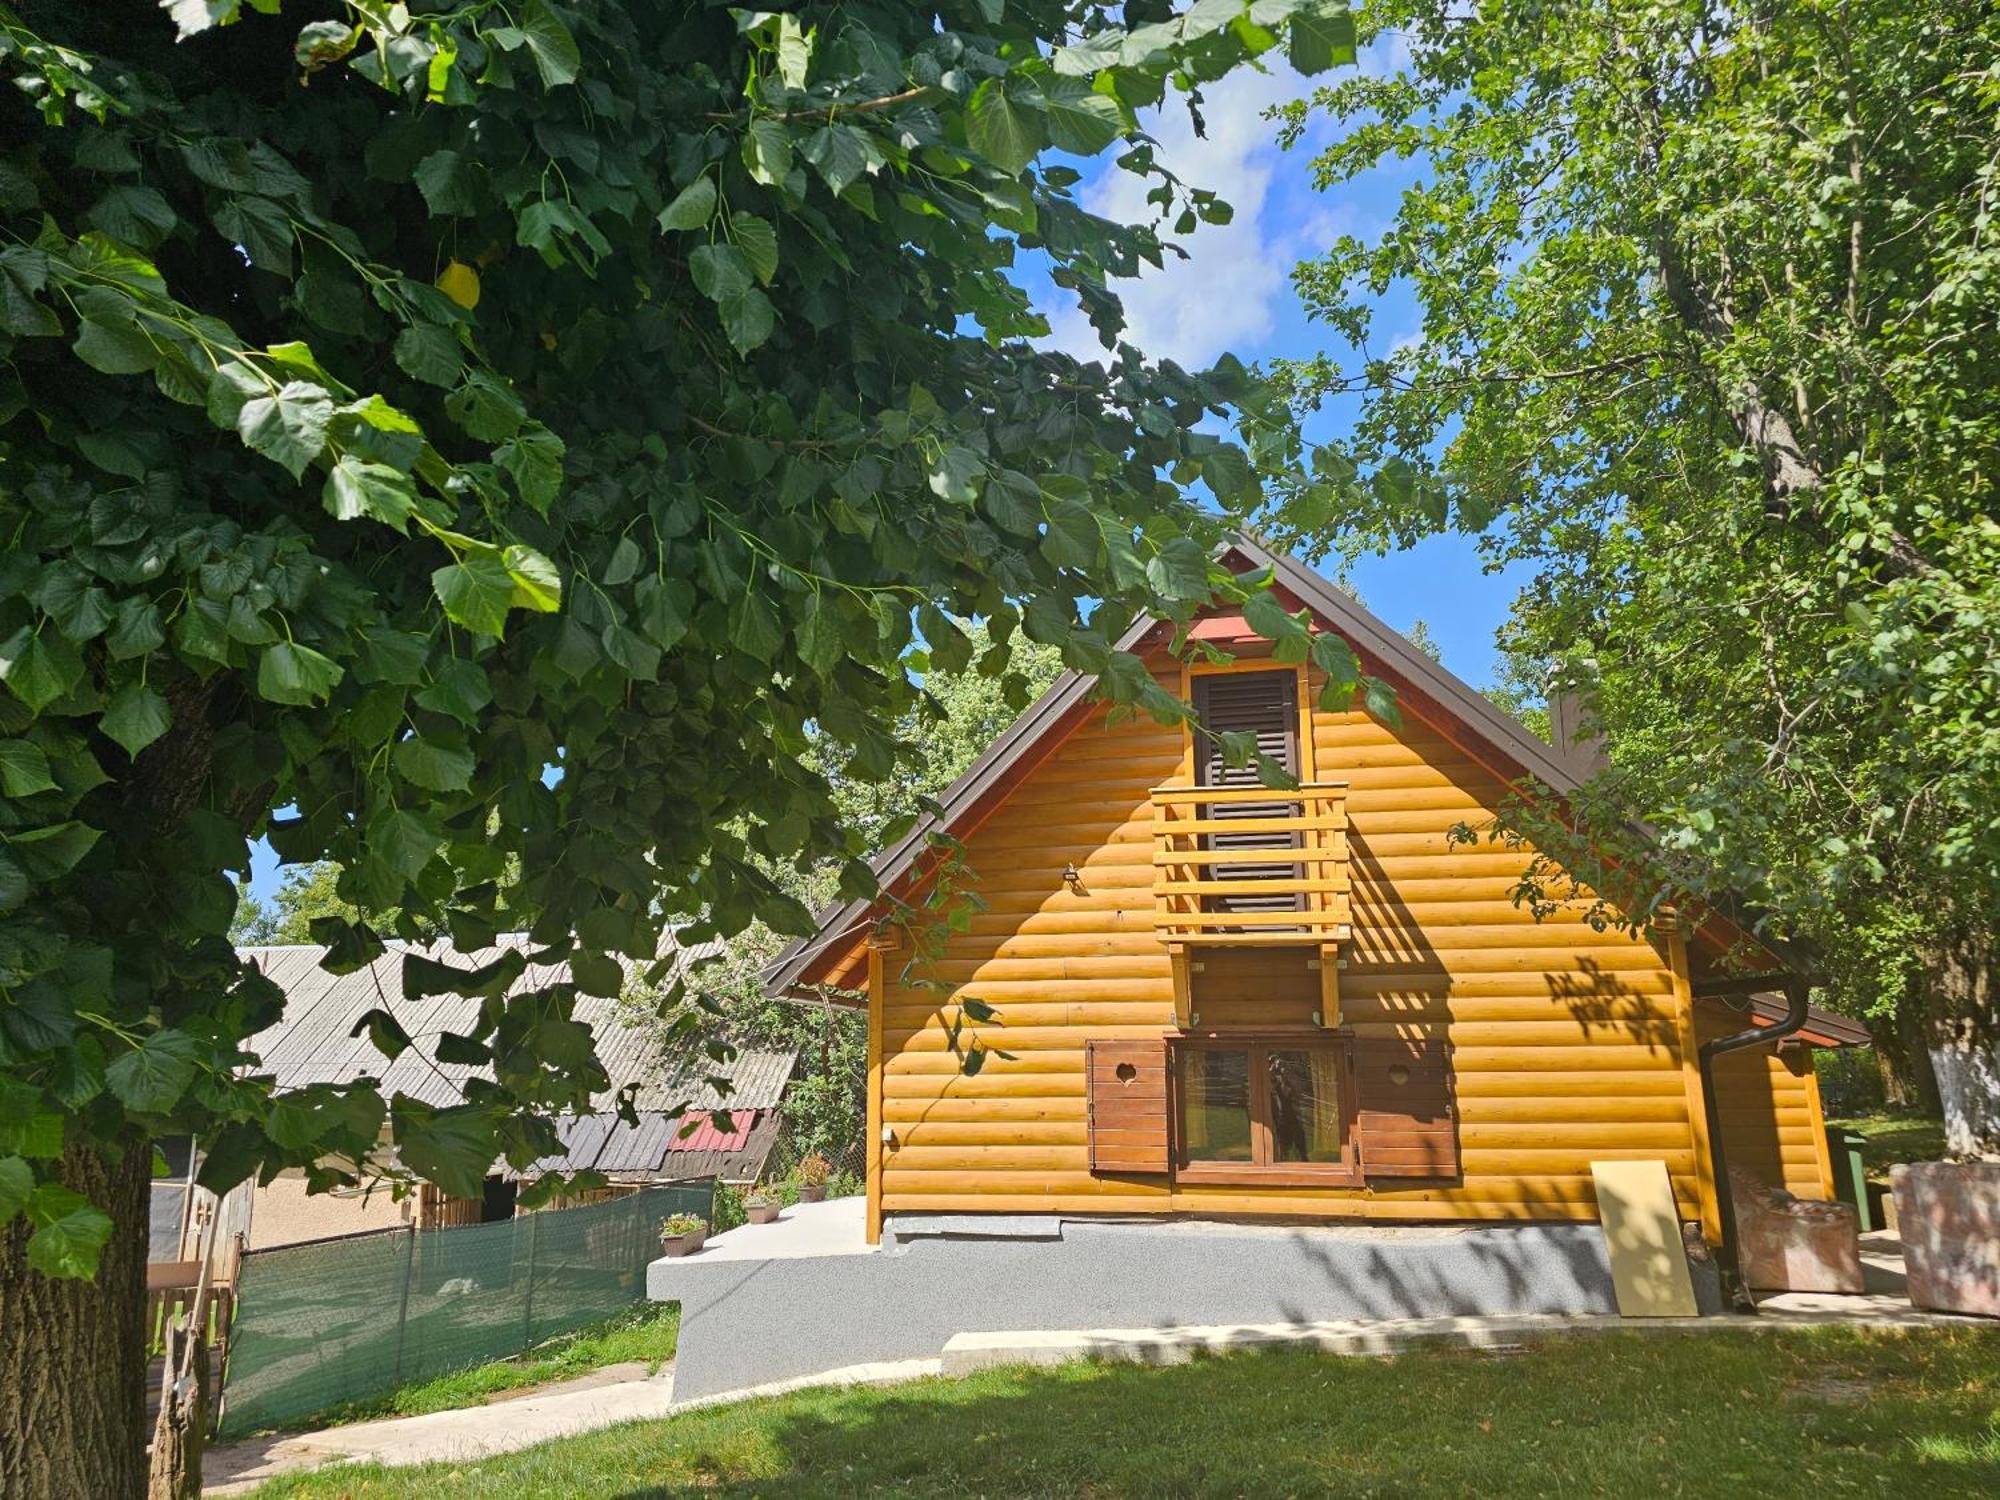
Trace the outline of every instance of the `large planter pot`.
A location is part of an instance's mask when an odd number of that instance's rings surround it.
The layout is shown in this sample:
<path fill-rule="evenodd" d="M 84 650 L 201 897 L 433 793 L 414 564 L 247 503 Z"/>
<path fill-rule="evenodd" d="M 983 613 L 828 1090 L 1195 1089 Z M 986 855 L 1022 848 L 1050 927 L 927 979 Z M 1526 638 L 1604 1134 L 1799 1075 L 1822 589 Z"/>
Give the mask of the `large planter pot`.
<path fill-rule="evenodd" d="M 1905 1250 L 1908 1296 L 1915 1307 L 2000 1318 L 2000 1163 L 1924 1163 L 1894 1166 L 1891 1175 L 1898 1231 Z"/>
<path fill-rule="evenodd" d="M 705 1242 L 707 1231 L 705 1227 L 681 1235 L 662 1238 L 661 1243 L 665 1255 L 672 1258 L 684 1257 L 698 1251 Z"/>
<path fill-rule="evenodd" d="M 751 1204 L 746 1207 L 748 1221 L 754 1225 L 768 1224 L 777 1220 L 781 1213 L 781 1205 L 777 1203 Z"/>
<path fill-rule="evenodd" d="M 824 1200 L 828 1189 L 824 1183 L 816 1185 L 801 1185 L 799 1189 L 799 1201 L 807 1203 L 817 1203 Z"/>

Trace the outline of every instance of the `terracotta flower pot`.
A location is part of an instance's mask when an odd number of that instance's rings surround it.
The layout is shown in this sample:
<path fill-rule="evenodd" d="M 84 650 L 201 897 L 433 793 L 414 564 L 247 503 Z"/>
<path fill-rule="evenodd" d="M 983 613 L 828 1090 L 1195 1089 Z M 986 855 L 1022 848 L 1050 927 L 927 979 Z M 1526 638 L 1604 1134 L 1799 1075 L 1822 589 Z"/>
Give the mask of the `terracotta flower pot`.
<path fill-rule="evenodd" d="M 781 1205 L 775 1202 L 766 1204 L 749 1204 L 746 1210 L 750 1224 L 768 1224 L 775 1221 L 780 1217 Z"/>
<path fill-rule="evenodd" d="M 799 1201 L 807 1203 L 817 1203 L 824 1200 L 828 1189 L 824 1183 L 814 1185 L 801 1185 L 799 1189 Z"/>
<path fill-rule="evenodd" d="M 669 1257 L 677 1258 L 689 1255 L 700 1249 L 705 1242 L 707 1231 L 705 1227 L 681 1235 L 662 1238 L 661 1242 L 664 1253 Z"/>

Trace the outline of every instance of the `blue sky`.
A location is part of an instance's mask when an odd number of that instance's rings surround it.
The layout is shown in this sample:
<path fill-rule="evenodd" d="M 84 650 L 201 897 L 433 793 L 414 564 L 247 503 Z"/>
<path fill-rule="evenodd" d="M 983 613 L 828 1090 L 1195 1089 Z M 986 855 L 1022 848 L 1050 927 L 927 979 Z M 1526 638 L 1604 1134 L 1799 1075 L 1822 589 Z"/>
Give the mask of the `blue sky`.
<path fill-rule="evenodd" d="M 1127 311 L 1129 341 L 1152 357 L 1173 359 L 1188 368 L 1204 368 L 1227 350 L 1247 363 L 1332 349 L 1334 335 L 1306 318 L 1291 285 L 1292 268 L 1343 233 L 1369 238 L 1390 223 L 1402 190 L 1417 179 L 1421 164 L 1403 164 L 1322 195 L 1308 182 L 1308 161 L 1331 132 L 1317 120 L 1298 147 L 1283 153 L 1263 112 L 1342 74 L 1304 80 L 1273 54 L 1263 74 L 1247 68 L 1204 90 L 1205 137 L 1195 137 L 1184 103 L 1174 94 L 1144 124 L 1160 143 L 1159 158 L 1188 184 L 1218 191 L 1236 210 L 1230 225 L 1203 227 L 1178 241 L 1189 255 L 1137 281 L 1115 284 Z M 1450 669 L 1477 687 L 1491 683 L 1497 663 L 1494 636 L 1526 574 L 1487 574 L 1471 540 L 1455 535 L 1433 539 L 1403 553 L 1358 559 L 1346 576 L 1371 610 L 1400 631 L 1423 619 Z M 1108 153 L 1085 164 L 1077 193 L 1087 209 L 1135 223 L 1156 212 L 1143 198 L 1148 183 L 1113 166 Z M 1102 354 L 1095 335 L 1067 295 L 1043 282 L 1037 292 L 1052 323 L 1051 343 L 1085 359 Z M 1419 318 L 1407 295 L 1392 290 L 1377 306 L 1370 353 L 1384 354 L 1419 330 Z M 1329 404 L 1307 429 L 1319 441 L 1338 435 L 1354 413 L 1353 403 Z M 1400 63 L 1398 38 L 1384 38 L 1362 53 L 1361 68 L 1384 72 Z"/>

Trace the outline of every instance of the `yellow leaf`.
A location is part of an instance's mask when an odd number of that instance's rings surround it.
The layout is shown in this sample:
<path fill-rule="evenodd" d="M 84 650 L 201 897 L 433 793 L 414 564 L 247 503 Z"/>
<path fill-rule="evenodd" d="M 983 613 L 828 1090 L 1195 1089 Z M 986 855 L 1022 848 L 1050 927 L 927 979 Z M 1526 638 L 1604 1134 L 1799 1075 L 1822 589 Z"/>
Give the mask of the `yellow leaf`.
<path fill-rule="evenodd" d="M 480 300 L 481 284 L 479 274 L 471 267 L 453 258 L 437 278 L 436 286 L 455 302 L 468 309 L 475 308 Z"/>

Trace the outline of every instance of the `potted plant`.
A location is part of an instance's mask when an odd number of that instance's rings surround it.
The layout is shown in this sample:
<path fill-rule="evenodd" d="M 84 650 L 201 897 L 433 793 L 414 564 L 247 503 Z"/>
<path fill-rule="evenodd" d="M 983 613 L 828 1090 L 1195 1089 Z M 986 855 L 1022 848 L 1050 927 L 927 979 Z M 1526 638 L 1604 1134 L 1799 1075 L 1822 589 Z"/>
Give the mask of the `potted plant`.
<path fill-rule="evenodd" d="M 825 1198 L 829 1179 L 831 1175 L 831 1164 L 825 1156 L 813 1151 L 800 1160 L 796 1169 L 800 1201 L 808 1203 L 817 1203 Z"/>
<path fill-rule="evenodd" d="M 782 1206 L 778 1198 L 760 1188 L 748 1195 L 745 1205 L 750 1224 L 767 1224 L 775 1221 L 779 1218 Z"/>
<path fill-rule="evenodd" d="M 661 1221 L 659 1228 L 660 1241 L 665 1254 L 671 1257 L 683 1257 L 699 1250 L 705 1241 L 707 1229 L 705 1221 L 694 1214 L 680 1212 L 668 1216 Z"/>

